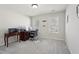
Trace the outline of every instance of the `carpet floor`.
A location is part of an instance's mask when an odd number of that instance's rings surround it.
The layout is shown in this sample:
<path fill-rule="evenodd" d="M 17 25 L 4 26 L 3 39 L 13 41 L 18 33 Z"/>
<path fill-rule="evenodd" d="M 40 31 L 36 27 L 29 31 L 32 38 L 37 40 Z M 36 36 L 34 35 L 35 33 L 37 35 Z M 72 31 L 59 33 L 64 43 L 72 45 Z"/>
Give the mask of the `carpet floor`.
<path fill-rule="evenodd" d="M 32 41 L 28 40 L 28 41 L 14 42 L 9 44 L 9 47 L 3 46 L 0 47 L 0 54 L 70 54 L 70 53 L 64 40 L 60 40 L 50 39 L 40 39 L 42 40 Z"/>

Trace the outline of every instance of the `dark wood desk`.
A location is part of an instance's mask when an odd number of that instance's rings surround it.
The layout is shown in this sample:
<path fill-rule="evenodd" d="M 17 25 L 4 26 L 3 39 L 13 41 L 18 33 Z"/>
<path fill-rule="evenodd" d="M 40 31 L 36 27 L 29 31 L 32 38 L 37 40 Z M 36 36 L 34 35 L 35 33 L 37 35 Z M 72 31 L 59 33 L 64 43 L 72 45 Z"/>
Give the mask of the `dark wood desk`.
<path fill-rule="evenodd" d="M 27 31 L 23 32 L 18 32 L 6 33 L 4 35 L 4 40 L 5 46 L 9 47 L 8 46 L 8 38 L 13 36 L 17 36 L 17 41 L 21 42 L 20 41 L 20 40 L 25 41 L 29 39 L 29 32 Z"/>
<path fill-rule="evenodd" d="M 19 32 L 13 32 L 11 33 L 5 33 L 4 36 L 4 40 L 5 46 L 9 47 L 8 46 L 8 38 L 13 36 L 17 36 L 17 41 L 21 42 L 20 41 L 19 36 Z"/>

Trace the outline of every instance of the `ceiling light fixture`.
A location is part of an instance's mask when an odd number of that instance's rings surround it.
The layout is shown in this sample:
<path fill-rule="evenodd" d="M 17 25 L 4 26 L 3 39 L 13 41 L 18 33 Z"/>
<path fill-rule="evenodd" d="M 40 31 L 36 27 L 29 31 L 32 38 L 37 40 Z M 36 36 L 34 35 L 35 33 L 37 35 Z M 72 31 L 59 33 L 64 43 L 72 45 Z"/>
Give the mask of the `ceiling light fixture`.
<path fill-rule="evenodd" d="M 38 4 L 32 4 L 32 8 L 38 8 Z"/>

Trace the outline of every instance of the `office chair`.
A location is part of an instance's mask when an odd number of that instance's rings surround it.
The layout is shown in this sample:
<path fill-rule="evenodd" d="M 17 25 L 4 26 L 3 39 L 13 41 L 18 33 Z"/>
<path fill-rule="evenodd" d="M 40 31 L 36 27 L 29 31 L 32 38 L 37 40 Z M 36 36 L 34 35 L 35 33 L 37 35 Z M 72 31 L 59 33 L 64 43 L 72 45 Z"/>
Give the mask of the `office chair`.
<path fill-rule="evenodd" d="M 33 40 L 31 41 L 36 40 L 35 37 L 38 36 L 38 30 L 31 30 L 30 33 L 30 40 Z"/>

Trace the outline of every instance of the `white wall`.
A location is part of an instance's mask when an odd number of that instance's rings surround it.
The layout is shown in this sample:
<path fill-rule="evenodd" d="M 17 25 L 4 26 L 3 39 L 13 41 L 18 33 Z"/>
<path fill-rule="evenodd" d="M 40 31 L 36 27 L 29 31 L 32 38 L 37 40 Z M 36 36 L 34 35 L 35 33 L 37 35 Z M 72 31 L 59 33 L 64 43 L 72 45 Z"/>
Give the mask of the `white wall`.
<path fill-rule="evenodd" d="M 54 13 L 50 13 L 36 16 L 32 17 L 32 27 L 35 28 L 39 28 L 39 25 L 42 25 L 38 23 L 41 21 L 39 20 L 45 19 L 49 21 L 51 19 L 53 19 L 53 17 L 58 17 L 59 19 L 59 33 L 53 33 L 49 32 L 52 34 L 49 34 L 47 33 L 49 37 L 47 38 L 56 38 L 60 40 L 63 40 L 65 35 L 64 36 L 65 32 L 64 34 L 65 30 L 65 11 L 61 11 L 61 12 Z M 43 32 L 42 30 L 41 32 Z M 52 22 L 51 23 L 52 25 Z M 50 24 L 50 23 L 49 22 L 49 24 Z M 41 29 L 42 29 L 42 28 L 41 27 Z"/>
<path fill-rule="evenodd" d="M 66 40 L 69 50 L 70 48 L 71 53 L 79 53 L 79 17 L 77 17 L 76 10 L 76 5 L 74 3 L 73 5 L 69 5 L 66 10 L 66 18 L 68 14 L 69 18 L 68 24 L 67 22 L 67 17 L 66 20 Z"/>
<path fill-rule="evenodd" d="M 22 15 L 18 13 L 11 11 L 7 9 L 0 9 L 0 46 L 4 44 L 4 33 L 7 32 L 8 28 L 12 28 L 13 26 L 13 28 L 23 26 L 25 27 L 30 26 L 30 18 L 27 16 Z M 9 39 L 10 42 L 12 39 Z M 15 40 L 14 37 L 13 40 Z"/>

